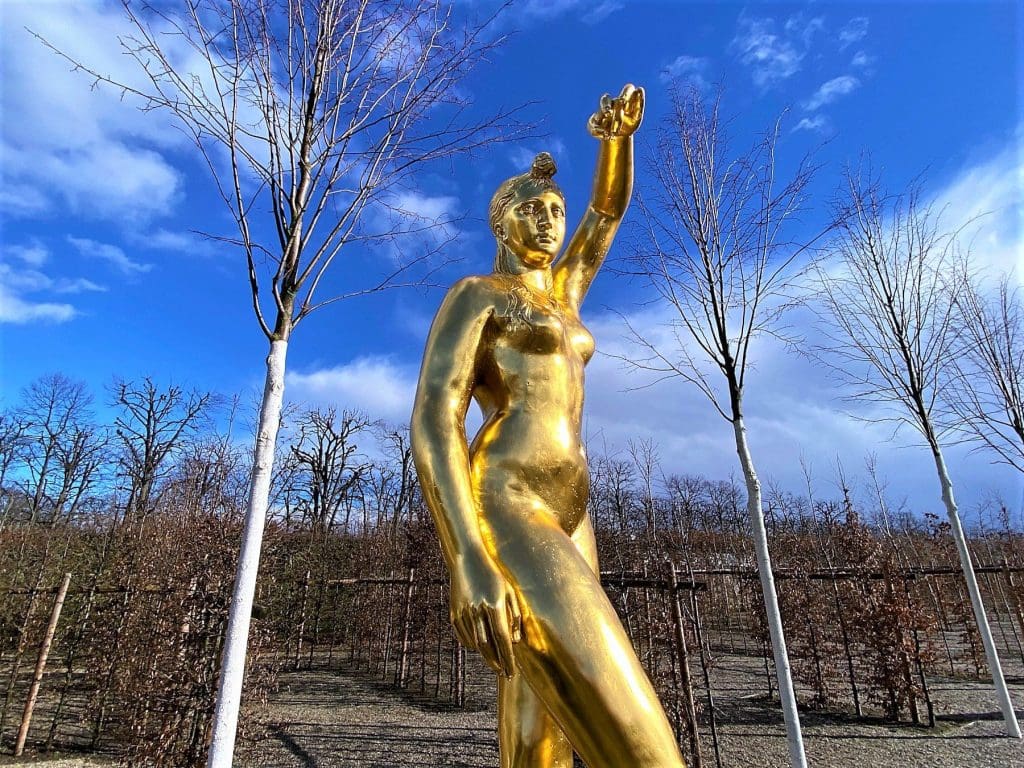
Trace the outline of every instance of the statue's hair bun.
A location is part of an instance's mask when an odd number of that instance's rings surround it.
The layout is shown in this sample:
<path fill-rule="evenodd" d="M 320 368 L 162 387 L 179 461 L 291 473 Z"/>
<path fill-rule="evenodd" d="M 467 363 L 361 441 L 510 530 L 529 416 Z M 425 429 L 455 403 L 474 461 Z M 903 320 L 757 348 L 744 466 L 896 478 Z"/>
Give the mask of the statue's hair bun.
<path fill-rule="evenodd" d="M 536 179 L 551 180 L 557 171 L 557 166 L 552 156 L 546 152 L 542 152 L 536 156 L 531 167 L 530 176 Z"/>

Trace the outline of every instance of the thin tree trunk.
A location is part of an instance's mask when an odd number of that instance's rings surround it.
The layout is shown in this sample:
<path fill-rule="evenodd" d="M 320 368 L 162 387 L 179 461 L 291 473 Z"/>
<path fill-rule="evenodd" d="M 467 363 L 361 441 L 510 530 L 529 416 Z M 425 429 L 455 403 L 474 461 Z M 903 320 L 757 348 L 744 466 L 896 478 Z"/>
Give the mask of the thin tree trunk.
<path fill-rule="evenodd" d="M 1024 633 L 1024 614 L 1013 577 L 1008 561 L 1004 555 L 1003 561 L 1004 569 L 1004 573 L 1009 601 L 1008 605 L 1017 621 L 1017 625 L 1020 629 L 1022 635 L 1018 635 L 1018 646 L 1021 650 L 1022 660 L 1024 660 L 1024 648 L 1021 647 L 1021 642 L 1020 638 Z"/>
<path fill-rule="evenodd" d="M 742 416 L 737 415 L 733 422 L 737 450 L 748 493 L 747 508 L 753 535 L 755 551 L 772 646 L 783 716 L 786 728 L 790 761 L 793 768 L 807 768 L 799 718 L 777 595 L 775 587 L 762 508 L 761 488 L 748 447 L 745 427 Z"/>
<path fill-rule="evenodd" d="M 954 497 L 952 485 L 941 450 L 936 442 L 932 441 L 931 447 L 942 490 L 942 496 L 959 556 L 977 626 L 982 639 L 999 706 L 1003 715 L 1007 736 L 1020 739 L 1022 735 L 1004 677 L 990 628 Z"/>
<path fill-rule="evenodd" d="M 69 571 L 65 575 L 56 595 L 49 622 L 41 645 L 37 662 L 24 710 L 22 721 L 17 736 L 14 752 L 14 757 L 20 757 L 23 753 L 38 694 L 41 684 L 53 638 L 55 634 L 72 575 Z"/>
<path fill-rule="evenodd" d="M 402 689 L 406 688 L 409 665 L 409 660 L 412 600 L 415 587 L 415 568 L 409 568 L 403 611 L 401 648 L 396 679 L 397 688 Z"/>
<path fill-rule="evenodd" d="M 698 728 L 694 695 L 689 665 L 689 657 L 679 595 L 679 584 L 675 563 L 670 563 L 671 608 L 679 661 L 679 672 L 687 721 L 690 752 L 693 759 L 693 768 L 703 768 L 703 759 Z"/>
<path fill-rule="evenodd" d="M 285 366 L 288 340 L 279 338 L 271 342 L 260 414 L 248 503 L 223 653 L 211 745 L 207 763 L 208 768 L 231 768 L 244 677 L 247 648 L 261 547 L 269 500 L 274 454 L 283 403 Z"/>

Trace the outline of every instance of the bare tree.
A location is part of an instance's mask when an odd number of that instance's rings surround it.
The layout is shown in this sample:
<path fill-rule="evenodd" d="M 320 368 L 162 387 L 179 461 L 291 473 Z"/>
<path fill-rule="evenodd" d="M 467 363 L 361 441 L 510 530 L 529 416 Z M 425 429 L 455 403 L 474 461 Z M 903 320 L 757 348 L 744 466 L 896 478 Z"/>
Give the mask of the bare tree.
<path fill-rule="evenodd" d="M 174 451 L 182 447 L 185 438 L 195 434 L 200 427 L 212 400 L 210 393 L 188 392 L 177 386 L 171 385 L 161 389 L 149 376 L 138 382 L 115 381 L 112 390 L 115 405 L 120 411 L 115 420 L 115 433 L 121 446 L 120 467 L 130 484 L 126 512 L 126 518 L 138 520 L 148 513 L 156 500 L 153 496 L 159 482 L 172 466 L 168 459 Z"/>
<path fill-rule="evenodd" d="M 407 200 L 411 176 L 422 164 L 516 135 L 507 112 L 476 120 L 467 117 L 468 98 L 459 83 L 497 44 L 485 24 L 460 26 L 445 0 L 180 0 L 172 12 L 166 3 L 124 2 L 133 32 L 120 38 L 122 50 L 138 63 L 145 85 L 122 82 L 81 62 L 72 62 L 91 76 L 140 100 L 144 109 L 166 112 L 193 142 L 236 225 L 235 234 L 214 236 L 244 252 L 254 314 L 269 344 L 250 495 L 224 657 L 209 766 L 228 766 L 233 752 L 251 612 L 283 396 L 286 353 L 295 326 L 316 309 L 337 300 L 376 291 L 408 282 L 409 261 L 394 264 L 362 286 L 353 281 L 324 298 L 329 268 L 344 247 L 437 227 L 440 221 L 416 213 Z M 374 219 L 388 221 L 383 232 L 373 231 Z"/>
<path fill-rule="evenodd" d="M 995 454 L 996 462 L 1007 464 L 1024 474 L 1024 308 L 1019 287 L 1011 283 L 1011 277 L 1004 274 L 988 296 L 971 277 L 963 274 L 954 297 L 957 346 L 953 357 L 953 379 L 945 389 L 945 402 L 955 416 L 955 423 L 971 441 Z"/>
<path fill-rule="evenodd" d="M 0 413 L 0 531 L 7 520 L 14 503 L 15 495 L 13 488 L 9 486 L 9 472 L 21 459 L 26 449 L 25 427 L 17 413 L 10 411 Z"/>
<path fill-rule="evenodd" d="M 314 540 L 324 539 L 335 524 L 336 518 L 344 503 L 369 470 L 369 463 L 358 451 L 356 438 L 371 426 L 366 417 L 356 412 L 346 410 L 339 415 L 335 408 L 323 410 L 309 410 L 301 417 L 297 426 L 298 432 L 295 442 L 290 446 L 288 462 L 298 469 L 289 480 L 293 487 L 291 503 L 314 535 Z"/>
<path fill-rule="evenodd" d="M 813 169 L 805 157 L 787 182 L 777 180 L 776 150 L 781 128 L 777 123 L 748 152 L 732 155 L 720 109 L 720 96 L 708 105 L 696 89 L 674 93 L 671 111 L 658 134 L 655 150 L 647 166 L 652 180 L 640 201 L 643 228 L 634 259 L 637 271 L 650 285 L 669 316 L 658 333 L 631 329 L 641 351 L 630 363 L 665 378 L 678 378 L 696 387 L 733 428 L 736 448 L 747 489 L 747 509 L 766 608 L 792 765 L 806 766 L 797 709 L 769 553 L 762 504 L 762 491 L 748 443 L 743 404 L 752 342 L 763 333 L 778 333 L 789 272 L 801 249 L 784 240 L 784 233 L 801 208 Z"/>
<path fill-rule="evenodd" d="M 397 537 L 401 522 L 412 522 L 416 508 L 420 501 L 418 481 L 413 462 L 408 426 L 397 427 L 385 424 L 380 426 L 378 438 L 384 453 L 384 459 L 376 468 L 376 480 L 374 487 L 378 516 L 390 511 L 390 520 L 387 525 L 392 537 Z"/>
<path fill-rule="evenodd" d="M 1008 734 L 1019 739 L 1021 734 L 1009 696 L 979 590 L 942 449 L 944 431 L 935 418 L 949 380 L 950 367 L 955 351 L 954 296 L 963 293 L 951 260 L 957 243 L 955 234 L 941 230 L 940 217 L 915 189 L 902 196 L 884 196 L 876 181 L 851 171 L 847 174 L 846 187 L 836 203 L 837 236 L 828 248 L 837 261 L 819 270 L 820 305 L 829 324 L 822 329 L 825 336 L 821 359 L 830 365 L 849 386 L 848 399 L 875 406 L 864 418 L 910 427 L 922 437 L 933 458 L 945 506 Z"/>
<path fill-rule="evenodd" d="M 87 490 L 95 483 L 105 441 L 104 433 L 92 422 L 91 399 L 83 383 L 72 380 L 61 374 L 52 374 L 40 378 L 25 389 L 15 416 L 20 424 L 24 450 L 18 454 L 17 465 L 27 505 L 26 515 L 30 523 L 46 520 L 54 525 L 59 518 L 73 515 L 82 501 Z"/>

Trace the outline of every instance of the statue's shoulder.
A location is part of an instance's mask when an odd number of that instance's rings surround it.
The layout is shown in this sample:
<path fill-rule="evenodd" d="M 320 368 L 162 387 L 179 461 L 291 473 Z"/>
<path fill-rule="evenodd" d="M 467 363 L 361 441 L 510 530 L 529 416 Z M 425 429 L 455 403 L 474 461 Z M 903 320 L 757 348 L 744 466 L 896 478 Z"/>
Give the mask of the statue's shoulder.
<path fill-rule="evenodd" d="M 481 307 L 492 305 L 497 298 L 507 293 L 507 288 L 499 275 L 475 275 L 462 278 L 452 285 L 448 292 L 446 303 L 456 302 L 477 305 Z"/>

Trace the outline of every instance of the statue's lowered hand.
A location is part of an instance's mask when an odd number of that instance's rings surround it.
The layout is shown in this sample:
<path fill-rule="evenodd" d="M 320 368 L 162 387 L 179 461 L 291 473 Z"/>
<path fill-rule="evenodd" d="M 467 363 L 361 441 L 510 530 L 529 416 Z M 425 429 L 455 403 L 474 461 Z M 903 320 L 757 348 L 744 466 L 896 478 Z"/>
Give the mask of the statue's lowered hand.
<path fill-rule="evenodd" d="M 520 641 L 522 620 L 517 598 L 511 587 L 493 564 L 482 558 L 462 558 L 451 574 L 451 618 L 457 637 L 464 646 L 477 649 L 486 662 L 498 673 L 511 677 L 515 671 L 513 643 Z"/>

